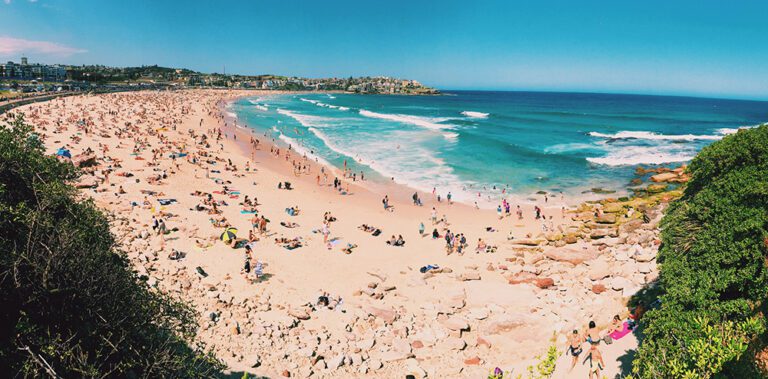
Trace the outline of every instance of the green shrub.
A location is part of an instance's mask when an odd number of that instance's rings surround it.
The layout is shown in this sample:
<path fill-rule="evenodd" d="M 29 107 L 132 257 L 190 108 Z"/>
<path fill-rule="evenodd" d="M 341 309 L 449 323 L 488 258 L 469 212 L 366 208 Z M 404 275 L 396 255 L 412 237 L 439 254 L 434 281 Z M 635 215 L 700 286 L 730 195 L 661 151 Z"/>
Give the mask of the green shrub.
<path fill-rule="evenodd" d="M 154 291 L 136 278 L 124 253 L 118 251 L 106 217 L 89 201 L 79 200 L 77 192 L 68 182 L 77 178 L 78 174 L 73 167 L 44 154 L 40 143 L 20 117 L 11 122 L 11 127 L 0 127 L 0 305 L 0 371 L 26 377 L 60 376 L 65 377 L 208 377 L 216 375 L 224 366 L 203 350 L 202 346 L 189 346 L 195 334 L 196 326 L 191 308 Z"/>
<path fill-rule="evenodd" d="M 674 378 L 707 378 L 724 375 L 749 361 L 743 358 L 756 338 L 765 333 L 766 323 L 762 313 L 768 293 L 768 270 L 766 266 L 768 226 L 768 124 L 757 128 L 741 131 L 703 149 L 688 167 L 691 178 L 680 199 L 671 204 L 662 222 L 661 245 L 659 251 L 660 277 L 662 305 L 660 309 L 649 311 L 644 319 L 646 337 L 639 350 L 634 370 L 643 378 L 669 377 Z"/>

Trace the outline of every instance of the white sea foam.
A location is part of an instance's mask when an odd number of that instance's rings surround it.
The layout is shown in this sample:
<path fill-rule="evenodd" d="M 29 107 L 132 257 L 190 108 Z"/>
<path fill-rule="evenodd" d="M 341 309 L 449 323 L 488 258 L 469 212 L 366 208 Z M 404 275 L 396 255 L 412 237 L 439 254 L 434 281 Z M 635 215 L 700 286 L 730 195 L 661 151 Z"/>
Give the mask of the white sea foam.
<path fill-rule="evenodd" d="M 321 107 L 336 109 L 343 110 L 345 111 L 350 109 L 346 107 L 337 106 L 337 105 L 323 103 L 319 101 L 310 99 L 300 98 L 301 101 L 308 102 Z"/>
<path fill-rule="evenodd" d="M 563 144 L 559 144 L 547 147 L 544 150 L 545 153 L 550 154 L 555 154 L 575 151 L 595 149 L 597 145 L 582 143 L 565 143 Z"/>
<path fill-rule="evenodd" d="M 489 113 L 478 112 L 472 111 L 462 111 L 461 114 L 471 118 L 488 118 L 489 114 Z"/>
<path fill-rule="evenodd" d="M 265 112 L 269 110 L 267 106 L 266 105 L 256 104 L 255 103 L 254 107 L 259 110 L 264 111 L 266 111 Z"/>
<path fill-rule="evenodd" d="M 672 147 L 646 146 L 623 146 L 610 152 L 605 157 L 594 157 L 586 158 L 586 160 L 592 163 L 611 166 L 621 166 L 645 164 L 653 164 L 676 163 L 689 161 L 695 157 L 695 151 L 684 151 L 676 150 Z"/>
<path fill-rule="evenodd" d="M 331 95 L 332 94 L 325 94 L 329 97 L 328 98 L 332 99 L 336 99 L 336 97 Z"/>
<path fill-rule="evenodd" d="M 444 124 L 440 124 L 438 123 L 447 120 L 446 118 L 434 118 L 400 114 L 387 114 L 372 112 L 364 109 L 360 109 L 359 114 L 366 117 L 382 119 L 404 123 L 418 126 L 434 130 L 452 129 L 454 125 Z"/>
<path fill-rule="evenodd" d="M 597 132 L 589 132 L 588 135 L 595 137 L 611 139 L 632 139 L 655 140 L 685 141 L 704 140 L 717 140 L 722 139 L 723 135 L 695 135 L 691 134 L 677 135 L 670 135 L 658 134 L 653 132 L 643 131 L 621 131 L 614 134 L 608 134 Z"/>
<path fill-rule="evenodd" d="M 385 178 L 394 178 L 396 183 L 403 184 L 421 191 L 430 192 L 434 186 L 444 195 L 450 190 L 457 201 L 470 200 L 473 195 L 461 189 L 468 186 L 472 183 L 462 181 L 445 161 L 435 155 L 435 152 L 414 141 L 414 133 L 406 131 L 393 132 L 385 138 L 378 138 L 378 134 L 371 135 L 370 139 L 361 137 L 355 140 L 337 136 L 330 136 L 325 132 L 315 128 L 309 128 L 310 132 L 323 142 L 326 147 L 341 156 L 352 158 L 355 162 L 367 166 Z M 404 145 L 402 141 L 410 141 Z"/>
<path fill-rule="evenodd" d="M 313 154 L 310 149 L 304 146 L 293 138 L 290 137 L 279 131 L 273 127 L 273 129 L 281 134 L 277 137 L 290 146 L 292 150 L 301 155 L 306 156 L 312 159 L 316 159 L 319 163 L 330 166 L 331 164 L 327 161 L 321 157 L 316 154 Z"/>
<path fill-rule="evenodd" d="M 292 118 L 299 122 L 301 125 L 306 127 L 315 126 L 319 127 L 326 126 L 327 119 L 317 116 L 305 115 L 279 108 L 277 112 Z"/>

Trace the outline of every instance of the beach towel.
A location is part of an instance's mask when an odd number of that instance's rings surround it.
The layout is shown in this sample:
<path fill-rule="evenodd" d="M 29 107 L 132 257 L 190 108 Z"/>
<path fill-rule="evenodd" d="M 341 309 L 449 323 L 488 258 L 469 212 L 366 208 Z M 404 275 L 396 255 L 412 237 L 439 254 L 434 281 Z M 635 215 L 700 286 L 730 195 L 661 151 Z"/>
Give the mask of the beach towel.
<path fill-rule="evenodd" d="M 175 199 L 158 199 L 158 202 L 162 205 L 169 205 L 177 202 L 177 200 Z"/>
<path fill-rule="evenodd" d="M 632 331 L 629 327 L 629 324 L 625 321 L 623 324 L 622 330 L 618 331 L 614 331 L 610 333 L 609 334 L 609 335 L 614 341 L 619 339 L 625 336 L 631 332 Z"/>
<path fill-rule="evenodd" d="M 256 214 L 257 212 L 258 211 L 253 211 L 241 210 L 240 214 Z"/>

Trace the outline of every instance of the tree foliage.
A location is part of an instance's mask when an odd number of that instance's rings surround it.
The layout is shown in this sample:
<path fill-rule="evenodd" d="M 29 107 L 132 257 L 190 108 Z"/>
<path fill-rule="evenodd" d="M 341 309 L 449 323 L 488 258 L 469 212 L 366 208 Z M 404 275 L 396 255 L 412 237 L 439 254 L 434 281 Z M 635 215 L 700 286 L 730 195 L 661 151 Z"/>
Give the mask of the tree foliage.
<path fill-rule="evenodd" d="M 0 127 L 0 305 L 0 371 L 23 377 L 211 377 L 222 369 L 222 364 L 197 346 L 189 347 L 197 328 L 191 308 L 151 289 L 134 274 L 124 253 L 118 250 L 107 219 L 90 201 L 79 200 L 77 191 L 67 183 L 79 176 L 71 164 L 58 162 L 55 158 L 44 155 L 41 144 L 20 116 L 7 127 Z"/>
<path fill-rule="evenodd" d="M 738 370 L 740 377 L 756 375 L 749 358 L 750 347 L 760 343 L 767 327 L 763 313 L 768 292 L 768 239 L 768 124 L 753 129 L 741 131 L 703 149 L 688 167 L 691 178 L 681 198 L 670 206 L 662 222 L 662 244 L 659 251 L 660 283 L 663 291 L 661 308 L 647 313 L 645 336 L 634 369 L 643 378 L 669 377 L 674 378 L 691 378 L 730 377 Z"/>

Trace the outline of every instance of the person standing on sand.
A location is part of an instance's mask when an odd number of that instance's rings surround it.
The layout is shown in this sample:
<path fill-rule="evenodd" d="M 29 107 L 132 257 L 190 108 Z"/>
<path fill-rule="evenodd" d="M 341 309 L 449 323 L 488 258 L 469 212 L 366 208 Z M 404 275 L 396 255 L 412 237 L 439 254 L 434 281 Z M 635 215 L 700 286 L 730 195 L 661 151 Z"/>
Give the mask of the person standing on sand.
<path fill-rule="evenodd" d="M 596 345 L 592 345 L 590 349 L 589 362 L 590 362 L 589 375 L 589 379 L 600 379 L 601 372 L 604 368 L 604 363 L 601 352 Z"/>
<path fill-rule="evenodd" d="M 324 221 L 322 226 L 322 230 L 323 238 L 324 238 L 323 243 L 326 244 L 328 243 L 328 238 L 330 233 L 328 221 Z"/>
<path fill-rule="evenodd" d="M 419 232 L 420 236 L 424 237 L 425 226 L 422 221 L 421 223 L 420 221 L 419 228 Z"/>
<path fill-rule="evenodd" d="M 583 351 L 582 344 L 583 340 L 578 331 L 578 330 L 574 329 L 572 335 L 568 339 L 569 345 L 567 353 L 569 353 L 572 357 L 572 362 L 569 371 L 572 371 L 578 361 L 579 356 Z"/>
<path fill-rule="evenodd" d="M 437 212 L 435 208 L 436 207 L 432 207 L 431 216 L 432 224 L 435 225 L 437 224 Z"/>

